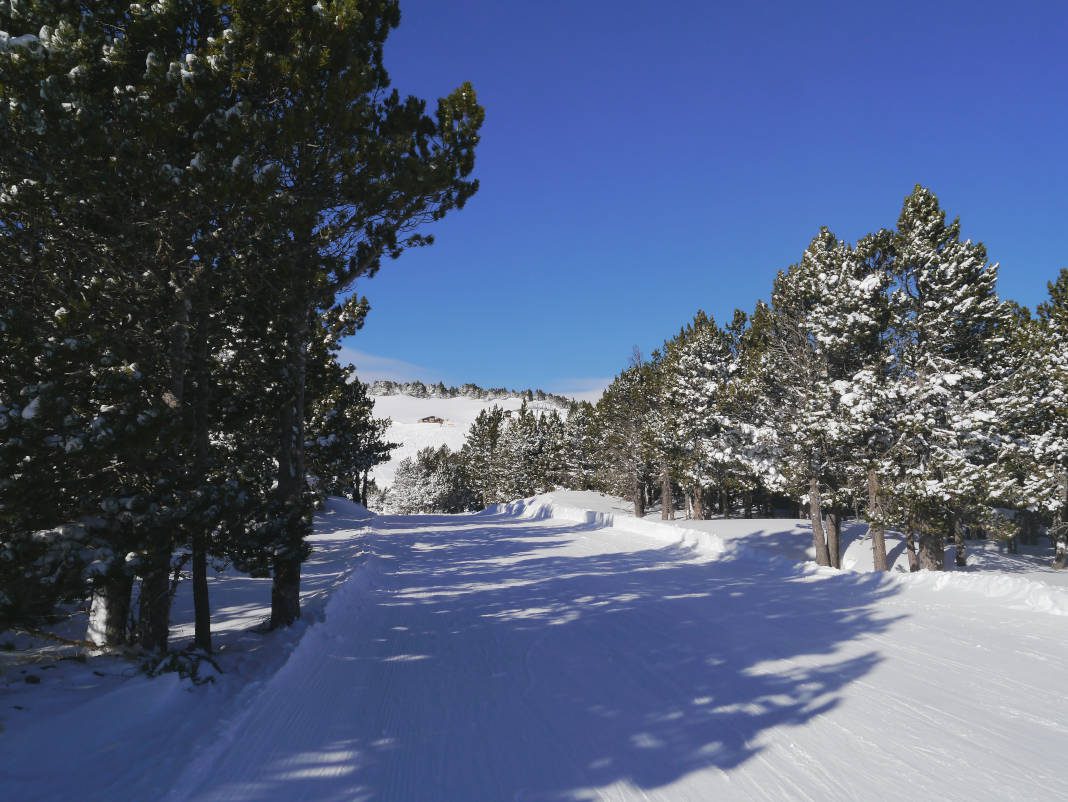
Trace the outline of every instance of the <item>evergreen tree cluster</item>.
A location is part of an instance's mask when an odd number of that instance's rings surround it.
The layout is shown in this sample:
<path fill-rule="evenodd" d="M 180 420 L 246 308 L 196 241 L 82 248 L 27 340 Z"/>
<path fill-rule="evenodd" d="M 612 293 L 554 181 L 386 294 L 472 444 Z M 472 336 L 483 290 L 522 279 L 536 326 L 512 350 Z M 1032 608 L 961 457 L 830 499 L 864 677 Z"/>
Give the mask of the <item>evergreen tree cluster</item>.
<path fill-rule="evenodd" d="M 481 509 L 491 504 L 548 492 L 557 487 L 581 484 L 581 478 L 576 474 L 569 455 L 580 453 L 572 440 L 577 436 L 571 423 L 577 425 L 583 417 L 574 403 L 567 424 L 555 409 L 534 410 L 524 401 L 519 409 L 513 412 L 494 406 L 481 411 L 469 430 L 463 449 L 453 453 L 446 447 L 422 449 L 416 457 L 400 461 L 392 486 L 377 499 L 377 505 L 392 512 L 402 513 L 461 512 Z"/>
<path fill-rule="evenodd" d="M 1044 526 L 1056 541 L 1058 566 L 1068 561 L 1068 270 L 1062 271 L 1036 315 L 996 294 L 997 269 L 981 244 L 961 239 L 959 220 L 948 221 L 934 194 L 920 185 L 907 197 L 895 230 L 880 230 L 850 245 L 823 228 L 796 263 L 776 276 L 769 305 L 761 301 L 750 315 L 739 311 L 723 326 L 701 312 L 647 361 L 636 358 L 618 375 L 594 411 L 595 487 L 633 499 L 637 516 L 656 498 L 667 518 L 679 498 L 693 517 L 705 517 L 714 505 L 721 514 L 764 512 L 799 503 L 807 505 L 818 563 L 840 567 L 840 527 L 846 513 L 862 514 L 870 524 L 876 567 L 886 570 L 885 526 L 905 531 L 912 568 L 942 569 L 946 542 L 955 542 L 957 563 L 964 564 L 966 535 L 982 531 L 1032 541 Z"/>
<path fill-rule="evenodd" d="M 382 60 L 385 39 L 400 19 L 396 0 L 324 0 L 314 3 L 177 0 L 145 3 L 0 2 L 0 398 L 0 620 L 28 623 L 49 615 L 57 601 L 92 598 L 90 638 L 107 647 L 132 641 L 152 653 L 166 650 L 173 577 L 178 570 L 192 571 L 198 647 L 211 649 L 206 574 L 209 558 L 222 558 L 249 572 L 272 576 L 272 626 L 286 625 L 299 616 L 300 569 L 319 491 L 365 497 L 368 469 L 389 454 L 367 390 L 335 358 L 338 341 L 361 327 L 369 305 L 352 287 L 408 248 L 430 244 L 422 227 L 463 206 L 478 188 L 470 178 L 483 112 L 466 83 L 428 112 L 425 101 L 393 91 Z M 140 585 L 138 610 L 130 610 L 134 581 Z"/>
<path fill-rule="evenodd" d="M 1068 565 L 1068 269 L 1050 284 L 1050 297 L 1034 314 L 996 294 L 997 270 L 982 245 L 961 239 L 959 220 L 948 221 L 934 194 L 919 185 L 906 199 L 895 229 L 878 231 L 850 244 L 822 228 L 796 263 L 776 276 L 769 303 L 759 302 L 751 313 L 738 311 L 723 325 L 701 312 L 647 360 L 636 352 L 595 406 L 574 404 L 560 428 L 563 449 L 540 445 L 522 416 L 506 424 L 499 409 L 481 414 L 461 454 L 477 505 L 523 496 L 551 486 L 598 490 L 631 499 L 637 516 L 658 500 L 665 518 L 681 505 L 688 516 L 780 514 L 807 508 L 818 563 L 841 567 L 840 525 L 847 514 L 863 515 L 869 524 L 876 568 L 886 570 L 885 528 L 892 525 L 905 533 L 912 568 L 942 569 L 946 543 L 954 543 L 957 562 L 964 565 L 967 536 L 982 533 L 1033 543 L 1044 528 L 1056 542 L 1056 565 Z"/>

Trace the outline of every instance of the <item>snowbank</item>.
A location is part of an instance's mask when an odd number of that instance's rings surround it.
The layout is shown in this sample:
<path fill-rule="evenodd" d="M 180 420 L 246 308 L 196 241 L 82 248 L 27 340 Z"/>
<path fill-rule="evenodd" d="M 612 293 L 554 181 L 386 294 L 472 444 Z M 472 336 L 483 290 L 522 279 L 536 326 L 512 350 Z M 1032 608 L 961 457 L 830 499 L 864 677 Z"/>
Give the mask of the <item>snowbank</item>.
<path fill-rule="evenodd" d="M 658 541 L 679 544 L 705 556 L 723 559 L 755 560 L 808 575 L 821 576 L 837 574 L 836 570 L 817 566 L 813 560 L 809 522 L 789 519 L 658 520 L 634 517 L 627 501 L 590 491 L 557 491 L 514 502 L 490 506 L 483 514 L 506 514 L 533 519 L 553 518 L 646 535 Z M 1057 572 L 1044 565 L 1041 558 L 1029 555 L 1002 555 L 993 542 L 969 541 L 969 564 L 963 571 L 949 564 L 946 571 L 909 573 L 901 535 L 887 533 L 887 547 L 891 554 L 891 570 L 877 581 L 950 593 L 975 594 L 1002 602 L 1009 607 L 1068 617 L 1068 572 Z M 866 525 L 853 523 L 843 526 L 843 569 L 853 573 L 869 573 L 872 569 L 871 541 L 866 537 Z"/>

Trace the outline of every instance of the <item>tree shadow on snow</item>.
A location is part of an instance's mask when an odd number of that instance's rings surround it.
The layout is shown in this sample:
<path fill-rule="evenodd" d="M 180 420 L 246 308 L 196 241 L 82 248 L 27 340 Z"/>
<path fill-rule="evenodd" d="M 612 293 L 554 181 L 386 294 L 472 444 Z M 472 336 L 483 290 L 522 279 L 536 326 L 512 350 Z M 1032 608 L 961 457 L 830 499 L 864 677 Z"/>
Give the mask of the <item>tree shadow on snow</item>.
<path fill-rule="evenodd" d="M 262 767 L 255 784 L 234 783 L 222 772 L 215 790 L 228 799 L 410 799 L 415 800 L 594 799 L 611 786 L 658 790 L 697 770 L 733 770 L 760 754 L 771 741 L 839 706 L 843 689 L 869 672 L 881 660 L 864 636 L 884 632 L 896 619 L 874 608 L 897 587 L 866 574 L 812 575 L 750 557 L 704 561 L 680 545 L 575 557 L 564 548 L 592 533 L 593 525 L 523 520 L 501 515 L 381 519 L 378 548 L 396 557 L 362 624 L 333 642 L 322 671 L 342 677 L 352 692 L 333 698 L 313 734 L 294 738 L 285 759 Z M 588 551 L 611 532 L 597 532 Z"/>

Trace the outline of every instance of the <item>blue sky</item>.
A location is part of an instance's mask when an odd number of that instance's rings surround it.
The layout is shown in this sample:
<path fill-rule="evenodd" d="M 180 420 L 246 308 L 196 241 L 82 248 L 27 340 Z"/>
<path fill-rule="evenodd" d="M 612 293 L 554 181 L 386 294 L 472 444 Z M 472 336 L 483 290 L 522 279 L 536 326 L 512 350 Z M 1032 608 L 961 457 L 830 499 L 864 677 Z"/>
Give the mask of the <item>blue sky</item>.
<path fill-rule="evenodd" d="M 576 392 L 598 386 L 624 366 L 634 345 L 648 353 L 703 308 L 720 320 L 768 295 L 775 272 L 795 261 L 822 224 L 849 240 L 896 221 L 902 199 L 917 181 L 931 187 L 970 238 L 983 241 L 1001 267 L 1000 294 L 1031 306 L 1043 299 L 1046 284 L 1068 261 L 1068 3 L 833 3 L 592 0 L 402 0 L 402 26 L 390 37 L 385 58 L 396 88 L 434 100 L 470 79 L 487 113 L 476 171 L 482 188 L 466 208 L 434 226 L 435 246 L 407 253 L 357 288 L 373 305 L 365 328 L 345 344 L 364 377 L 387 376 Z"/>

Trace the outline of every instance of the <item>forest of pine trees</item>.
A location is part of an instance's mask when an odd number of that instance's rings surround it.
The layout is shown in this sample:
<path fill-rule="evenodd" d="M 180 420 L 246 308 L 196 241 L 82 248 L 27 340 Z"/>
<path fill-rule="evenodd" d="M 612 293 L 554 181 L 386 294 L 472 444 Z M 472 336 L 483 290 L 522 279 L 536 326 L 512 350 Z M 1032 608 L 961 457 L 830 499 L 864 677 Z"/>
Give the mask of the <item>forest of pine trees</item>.
<path fill-rule="evenodd" d="M 494 407 L 479 415 L 460 454 L 424 454 L 402 466 L 392 505 L 402 511 L 447 511 L 428 496 L 404 498 L 411 476 L 427 474 L 446 461 L 457 484 L 446 497 L 467 500 L 468 510 L 558 487 L 597 490 L 630 499 L 638 516 L 658 502 L 664 518 L 681 509 L 687 516 L 803 514 L 811 521 L 815 554 L 820 564 L 841 567 L 841 525 L 846 516 L 861 516 L 869 525 L 876 569 L 887 569 L 885 531 L 888 526 L 905 533 L 911 567 L 941 570 L 947 544 L 963 566 L 968 536 L 979 533 L 1000 538 L 1011 548 L 1047 533 L 1056 548 L 1055 565 L 1068 565 L 1068 270 L 1061 271 L 1035 314 L 996 294 L 997 265 L 989 262 L 983 245 L 961 239 L 959 220 L 948 221 L 933 193 L 919 186 L 906 198 L 897 226 L 848 243 L 821 229 L 796 263 L 776 276 L 770 299 L 720 325 L 701 311 L 647 360 L 636 352 L 595 406 L 574 403 L 565 420 L 553 414 L 536 417 L 525 408 L 512 418 Z"/>
<path fill-rule="evenodd" d="M 313 5 L 273 2 L 72 3 L 36 0 L 0 6 L 0 40 L 0 425 L 0 625 L 30 625 L 47 619 L 59 602 L 91 599 L 90 640 L 107 647 L 133 643 L 150 654 L 166 651 L 174 577 L 191 572 L 196 610 L 196 646 L 211 651 L 207 569 L 213 559 L 272 580 L 271 626 L 286 626 L 299 616 L 300 573 L 314 504 L 324 492 L 364 498 L 369 469 L 389 456 L 367 389 L 336 361 L 338 341 L 361 327 L 369 306 L 352 287 L 407 249 L 431 243 L 421 227 L 463 206 L 478 188 L 470 178 L 483 112 L 466 83 L 428 111 L 425 101 L 392 91 L 382 58 L 385 39 L 400 20 L 395 0 L 331 0 Z"/>

